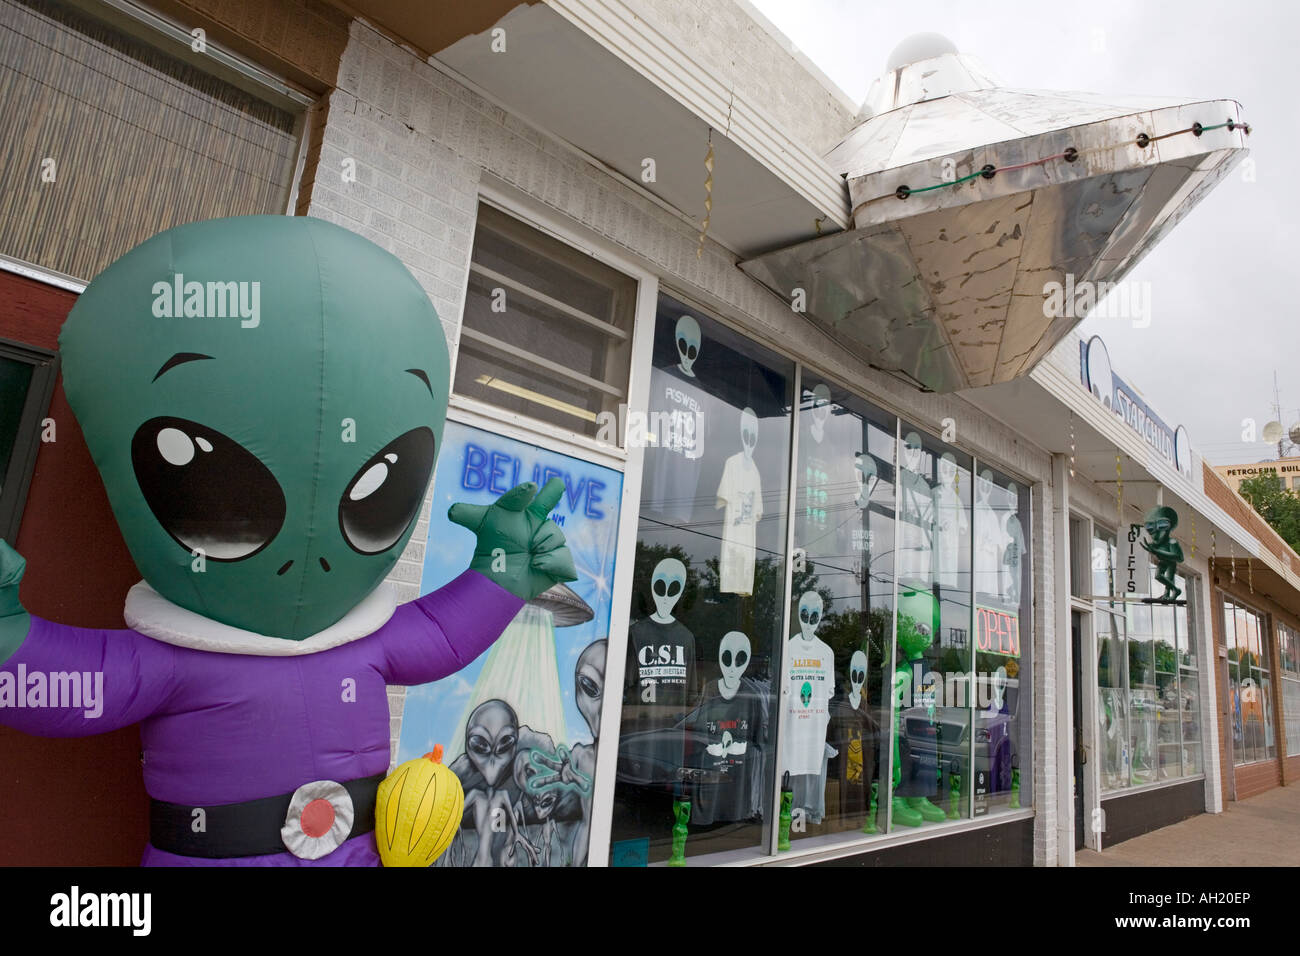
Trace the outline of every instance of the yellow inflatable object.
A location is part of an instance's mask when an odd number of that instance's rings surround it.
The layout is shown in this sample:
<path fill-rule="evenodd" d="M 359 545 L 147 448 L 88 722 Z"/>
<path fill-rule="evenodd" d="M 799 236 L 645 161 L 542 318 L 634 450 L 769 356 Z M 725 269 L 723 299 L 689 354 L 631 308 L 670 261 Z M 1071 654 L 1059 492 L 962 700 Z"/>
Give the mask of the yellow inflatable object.
<path fill-rule="evenodd" d="M 432 752 L 401 764 L 378 786 L 375 835 L 381 860 L 386 867 L 429 867 L 446 850 L 460 825 L 464 806 L 464 793 L 460 782 L 454 773 L 441 762 L 443 747 L 437 744 Z"/>

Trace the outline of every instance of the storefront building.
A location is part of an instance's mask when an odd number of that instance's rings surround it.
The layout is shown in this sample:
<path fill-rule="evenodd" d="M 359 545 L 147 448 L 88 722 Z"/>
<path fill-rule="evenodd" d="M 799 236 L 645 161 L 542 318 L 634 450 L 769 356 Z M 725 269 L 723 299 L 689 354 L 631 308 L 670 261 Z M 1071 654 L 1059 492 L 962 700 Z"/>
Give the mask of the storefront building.
<path fill-rule="evenodd" d="M 25 485 L 8 515 L 31 569 L 22 594 L 33 612 L 75 623 L 120 626 L 121 594 L 137 579 L 52 372 L 57 328 L 86 279 L 141 238 L 184 220 L 258 212 L 314 215 L 358 232 L 399 256 L 431 295 L 454 355 L 450 420 L 425 512 L 390 581 L 404 601 L 439 587 L 463 568 L 474 543 L 443 517 L 451 501 L 488 502 L 520 481 L 562 477 L 567 490 L 556 511 L 581 577 L 526 607 L 493 649 L 449 681 L 390 692 L 394 762 L 443 746 L 452 769 L 491 812 L 468 818 L 440 865 L 898 865 L 906 863 L 1072 865 L 1075 848 L 1105 846 L 1243 796 L 1261 766 L 1294 773 L 1300 721 L 1300 557 L 1274 546 L 1189 446 L 1112 373 L 1099 348 L 1067 333 L 1026 375 L 993 375 L 984 387 L 936 391 L 873 364 L 736 266 L 764 253 L 854 225 L 845 183 L 822 158 L 855 127 L 856 111 L 752 9 L 728 2 L 685 14 L 673 2 L 486 4 L 436 25 L 379 2 L 339 7 L 273 2 L 262 19 L 186 1 L 148 10 L 132 2 L 0 0 L 0 65 L 10 77 L 35 48 L 86 43 L 81 70 L 106 49 L 209 99 L 164 101 L 157 138 L 186 116 L 226 116 L 248 154 L 219 153 L 202 122 L 184 151 L 212 180 L 190 206 L 169 203 L 126 172 L 122 209 L 104 221 L 77 215 L 99 184 L 53 210 L 40 192 L 0 214 L 1 281 L 17 289 L 0 320 L 0 360 L 27 363 L 10 469 Z M 14 844 L 12 862 L 133 862 L 141 847 L 143 798 L 132 730 L 63 755 L 101 768 L 119 838 L 55 861 L 48 846 Z M 1155 507 L 1173 508 L 1184 555 L 1172 579 L 1183 603 L 1163 603 L 1153 567 L 1124 558 L 1125 540 Z M 40 781 L 53 746 L 0 732 L 24 780 Z M 108 557 L 93 583 L 57 542 L 88 531 Z M 1270 579 L 1271 599 L 1224 579 L 1225 553 Z M 44 817 L 48 793 L 34 785 L 32 802 L 4 810 L 5 833 Z M 158 150 L 107 135 L 98 152 L 123 157 Z M 736 47 L 725 83 L 708 38 L 724 36 Z M 57 423 L 58 441 L 40 440 L 44 420 Z M 1225 711 L 1246 715 L 1223 737 Z"/>
<path fill-rule="evenodd" d="M 1294 551 L 1238 497 L 1230 493 L 1226 481 L 1214 490 L 1215 496 L 1250 529 L 1261 545 L 1258 554 L 1219 554 L 1213 562 L 1214 588 L 1213 621 L 1217 666 L 1222 677 L 1218 710 L 1221 759 L 1221 787 L 1224 800 L 1243 800 L 1262 791 L 1300 779 L 1300 672 L 1297 659 L 1297 632 L 1300 627 L 1300 605 L 1291 581 L 1300 564 Z"/>

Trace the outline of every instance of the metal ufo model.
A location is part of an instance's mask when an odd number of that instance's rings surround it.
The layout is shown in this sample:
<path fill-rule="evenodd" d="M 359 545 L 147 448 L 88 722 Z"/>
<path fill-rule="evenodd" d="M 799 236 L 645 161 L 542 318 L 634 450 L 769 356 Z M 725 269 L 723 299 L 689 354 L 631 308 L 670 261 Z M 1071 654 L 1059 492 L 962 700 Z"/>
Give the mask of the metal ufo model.
<path fill-rule="evenodd" d="M 1245 154 L 1246 126 L 1235 100 L 1186 101 L 1003 89 L 982 65 L 934 34 L 908 40 L 891 55 L 887 74 L 876 80 L 863 107 L 865 119 L 825 156 L 845 179 L 852 210 L 852 228 L 758 256 L 740 267 L 789 303 L 802 297 L 809 318 L 870 364 L 905 376 L 924 389 L 945 392 L 1003 382 L 1025 375 L 1079 321 L 1114 281 L 1120 280 Z M 1048 295 L 1053 285 L 1091 290 L 1086 300 Z"/>
<path fill-rule="evenodd" d="M 555 627 L 568 627 L 586 623 L 594 618 L 594 610 L 575 592 L 561 581 L 557 583 L 527 603 L 552 612 Z"/>

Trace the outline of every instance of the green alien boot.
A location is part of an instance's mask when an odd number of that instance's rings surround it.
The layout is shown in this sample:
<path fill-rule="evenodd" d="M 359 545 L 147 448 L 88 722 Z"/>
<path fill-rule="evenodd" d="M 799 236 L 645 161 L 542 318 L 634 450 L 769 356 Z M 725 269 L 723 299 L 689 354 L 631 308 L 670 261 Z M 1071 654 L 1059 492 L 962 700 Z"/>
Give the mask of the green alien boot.
<path fill-rule="evenodd" d="M 925 822 L 944 822 L 948 817 L 945 812 L 925 797 L 909 797 L 906 802 Z"/>
<path fill-rule="evenodd" d="M 894 797 L 892 804 L 892 819 L 895 824 L 911 827 L 920 827 L 924 821 L 922 813 L 910 806 L 908 798 Z"/>

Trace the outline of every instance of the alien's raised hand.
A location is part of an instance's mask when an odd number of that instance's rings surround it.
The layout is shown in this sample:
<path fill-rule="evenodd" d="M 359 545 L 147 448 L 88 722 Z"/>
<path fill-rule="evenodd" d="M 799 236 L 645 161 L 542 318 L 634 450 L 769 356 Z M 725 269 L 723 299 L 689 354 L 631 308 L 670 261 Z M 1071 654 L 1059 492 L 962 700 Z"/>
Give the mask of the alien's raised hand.
<path fill-rule="evenodd" d="M 26 561 L 2 539 L 0 539 L 0 664 L 8 659 L 26 639 L 30 624 L 30 618 L 21 604 L 19 598 L 19 586 L 25 570 Z"/>
<path fill-rule="evenodd" d="M 449 519 L 475 533 L 478 541 L 469 567 L 525 601 L 533 599 L 558 582 L 577 580 L 577 574 L 562 531 L 547 517 L 564 493 L 564 482 L 553 477 L 539 493 L 534 482 L 525 482 L 508 491 L 490 506 L 454 503 L 448 511 Z"/>

